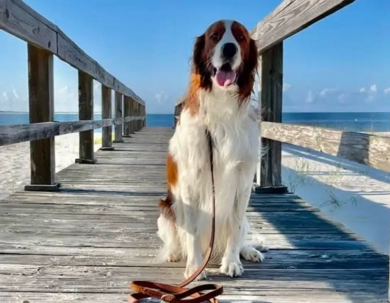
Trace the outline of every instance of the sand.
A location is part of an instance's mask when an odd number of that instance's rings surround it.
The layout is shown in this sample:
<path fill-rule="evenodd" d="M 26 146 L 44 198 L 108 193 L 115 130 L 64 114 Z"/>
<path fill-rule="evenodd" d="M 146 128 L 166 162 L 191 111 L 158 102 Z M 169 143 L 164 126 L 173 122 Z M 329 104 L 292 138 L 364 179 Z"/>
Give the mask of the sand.
<path fill-rule="evenodd" d="M 390 174 L 348 161 L 284 144 L 282 163 L 282 175 L 283 183 L 288 186 L 290 190 L 304 199 L 311 204 L 319 208 L 332 219 L 344 225 L 367 241 L 377 251 L 388 254 L 390 241 L 389 223 L 390 215 Z M 29 142 L 0 147 L 1 156 L 0 181 L 0 199 L 5 197 L 29 182 L 30 175 Z M 78 156 L 78 134 L 70 134 L 56 137 L 56 171 L 63 169 L 73 163 Z M 99 139 L 102 135 L 95 132 L 95 139 Z M 101 144 L 95 144 L 95 151 L 99 148 Z"/>
<path fill-rule="evenodd" d="M 24 185 L 28 184 L 30 180 L 30 161 L 29 142 L 21 142 L 23 143 L 14 144 L 0 147 L 1 162 L 0 173 L 0 199 L 7 196 L 16 190 L 22 189 Z M 56 172 L 61 170 L 74 163 L 75 159 L 78 158 L 79 150 L 79 136 L 76 132 L 72 134 L 63 135 L 55 137 L 56 168 Z M 101 138 L 101 133 L 95 133 L 95 140 Z M 95 151 L 101 146 L 97 143 L 95 146 Z"/>
<path fill-rule="evenodd" d="M 390 173 L 385 172 L 349 161 L 290 145 L 284 145 L 282 155 L 282 181 L 293 192 L 314 206 L 318 207 L 330 218 L 340 223 L 363 239 L 377 251 L 385 254 L 389 254 L 390 238 Z M 390 135 L 390 133 L 381 133 L 381 135 Z"/>

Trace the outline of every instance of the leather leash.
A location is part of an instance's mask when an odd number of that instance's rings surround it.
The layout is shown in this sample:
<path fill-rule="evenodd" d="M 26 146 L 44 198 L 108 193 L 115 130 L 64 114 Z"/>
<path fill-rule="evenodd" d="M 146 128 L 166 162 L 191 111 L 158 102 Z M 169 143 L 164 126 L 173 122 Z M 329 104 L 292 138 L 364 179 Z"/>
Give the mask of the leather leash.
<path fill-rule="evenodd" d="M 205 268 L 211 257 L 214 243 L 215 233 L 215 189 L 213 169 L 213 144 L 211 136 L 208 130 L 206 128 L 206 134 L 208 141 L 211 170 L 212 186 L 212 196 L 213 200 L 212 207 L 212 222 L 211 235 L 208 249 L 202 263 L 192 275 L 177 285 L 172 285 L 148 281 L 135 281 L 131 282 L 130 287 L 135 293 L 131 294 L 129 299 L 129 303 L 140 303 L 140 300 L 145 298 L 152 297 L 160 299 L 163 301 L 171 303 L 199 303 L 207 301 L 211 303 L 218 303 L 217 296 L 223 293 L 223 286 L 219 284 L 206 284 L 200 285 L 190 288 L 185 287 L 196 279 L 196 278 Z M 188 298 L 192 296 L 192 300 Z"/>

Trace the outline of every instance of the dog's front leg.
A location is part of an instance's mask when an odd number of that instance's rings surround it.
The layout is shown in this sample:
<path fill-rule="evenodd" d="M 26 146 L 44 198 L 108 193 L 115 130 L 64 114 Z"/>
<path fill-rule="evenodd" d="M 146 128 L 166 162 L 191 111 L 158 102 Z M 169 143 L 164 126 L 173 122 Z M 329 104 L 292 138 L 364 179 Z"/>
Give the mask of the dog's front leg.
<path fill-rule="evenodd" d="M 202 254 L 201 241 L 198 229 L 198 227 L 200 212 L 197 201 L 192 195 L 188 194 L 183 200 L 184 209 L 185 227 L 186 236 L 187 256 L 187 260 L 186 269 L 184 274 L 185 278 L 190 277 L 197 269 L 201 265 L 202 259 Z M 204 271 L 197 277 L 196 281 L 197 280 L 205 279 L 206 275 Z"/>
<path fill-rule="evenodd" d="M 246 234 L 245 215 L 251 192 L 251 188 L 242 176 L 238 181 L 239 185 L 235 197 L 233 211 L 229 221 L 230 229 L 227 239 L 226 247 L 224 255 L 222 259 L 220 270 L 223 273 L 232 277 L 237 276 L 241 276 L 244 271 L 240 258 L 240 252 L 244 242 Z"/>
<path fill-rule="evenodd" d="M 222 259 L 220 270 L 220 272 L 232 277 L 237 276 L 241 276 L 243 272 L 243 268 L 242 264 L 240 260 L 240 246 L 241 224 L 242 218 L 237 218 L 234 214 L 230 221 L 230 231 L 228 235 L 227 240 L 225 252 Z"/>

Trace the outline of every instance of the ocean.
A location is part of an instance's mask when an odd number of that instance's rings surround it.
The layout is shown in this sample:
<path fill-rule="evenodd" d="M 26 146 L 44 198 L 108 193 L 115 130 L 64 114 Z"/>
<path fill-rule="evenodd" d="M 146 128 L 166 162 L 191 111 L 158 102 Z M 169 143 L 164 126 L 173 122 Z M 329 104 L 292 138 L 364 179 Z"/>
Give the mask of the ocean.
<path fill-rule="evenodd" d="M 351 113 L 331 112 L 327 113 L 323 112 L 313 113 L 301 113 L 296 112 L 292 113 L 283 113 L 282 122 L 287 123 L 306 125 L 318 126 L 342 130 L 352 131 L 373 132 L 390 132 L 390 113 L 380 112 L 376 113 L 372 112 L 355 112 Z M 146 121 L 146 125 L 149 127 L 172 127 L 174 119 L 173 114 L 147 114 Z M 8 113 L 4 112 L 0 114 L 0 125 L 23 124 L 30 122 L 29 121 L 27 113 Z M 57 113 L 55 116 L 55 120 L 60 122 L 67 121 L 78 120 L 78 114 Z M 101 114 L 95 114 L 93 118 L 97 120 L 101 119 Z M 95 132 L 100 132 L 102 129 L 96 129 Z"/>

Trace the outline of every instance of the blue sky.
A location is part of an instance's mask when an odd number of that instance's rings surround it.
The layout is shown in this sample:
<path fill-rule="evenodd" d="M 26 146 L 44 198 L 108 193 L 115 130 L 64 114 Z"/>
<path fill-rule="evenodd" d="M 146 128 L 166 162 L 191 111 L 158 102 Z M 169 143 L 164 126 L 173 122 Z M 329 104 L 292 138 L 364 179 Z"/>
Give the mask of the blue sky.
<path fill-rule="evenodd" d="M 141 0 L 137 1 L 123 0 L 25 0 L 26 3 L 57 25 L 82 48 L 107 70 L 132 89 L 146 101 L 148 113 L 172 113 L 174 101 L 185 91 L 188 80 L 189 64 L 194 38 L 202 33 L 210 23 L 222 18 L 236 19 L 251 29 L 279 4 L 282 0 L 200 0 L 194 1 L 162 0 Z M 284 46 L 284 111 L 390 111 L 390 23 L 390 0 L 356 0 L 354 3 L 286 40 Z M 0 110 L 23 110 L 28 110 L 26 43 L 0 30 Z M 55 63 L 55 111 L 77 112 L 77 70 L 57 59 Z M 100 84 L 95 85 L 95 110 L 100 108 Z"/>

